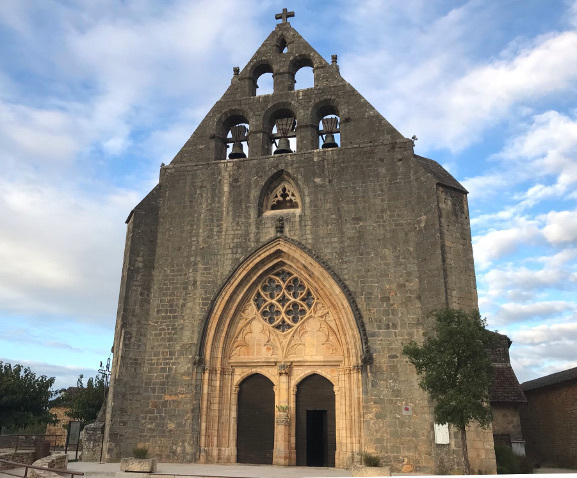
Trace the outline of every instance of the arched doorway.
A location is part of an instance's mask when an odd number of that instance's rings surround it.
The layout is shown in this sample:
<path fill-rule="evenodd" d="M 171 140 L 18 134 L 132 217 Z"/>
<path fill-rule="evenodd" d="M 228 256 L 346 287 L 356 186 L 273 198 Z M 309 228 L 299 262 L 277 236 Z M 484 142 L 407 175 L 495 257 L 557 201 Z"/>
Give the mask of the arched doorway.
<path fill-rule="evenodd" d="M 273 383 L 267 378 L 259 374 L 254 374 L 245 379 L 239 386 L 237 430 L 237 461 L 241 463 L 262 464 L 273 464 L 273 456 L 275 423 L 274 400 L 275 402 Z"/>
<path fill-rule="evenodd" d="M 326 433 L 319 438 L 323 444 L 322 464 L 344 468 L 351 466 L 361 453 L 362 429 L 361 358 L 367 349 L 362 340 L 366 336 L 342 287 L 326 269 L 299 245 L 289 242 L 283 238 L 276 238 L 248 257 L 229 278 L 219 293 L 209 314 L 200 354 L 203 364 L 200 430 L 201 462 L 207 463 L 240 462 L 265 463 L 250 455 L 256 447 L 250 439 L 251 449 L 243 452 L 247 434 L 244 414 L 247 390 L 251 390 L 249 378 L 256 375 L 270 390 L 273 383 L 273 409 L 274 443 L 272 463 L 276 465 L 296 465 L 297 388 L 302 381 L 303 393 L 318 380 L 331 384 L 318 385 L 327 399 L 310 410 L 310 430 L 326 422 Z M 318 377 L 306 380 L 311 374 Z"/>
<path fill-rule="evenodd" d="M 296 396 L 296 461 L 298 466 L 308 466 L 331 467 L 335 466 L 336 434 L 335 405 L 335 397 L 333 385 L 329 380 L 317 374 L 312 374 L 298 384 Z"/>

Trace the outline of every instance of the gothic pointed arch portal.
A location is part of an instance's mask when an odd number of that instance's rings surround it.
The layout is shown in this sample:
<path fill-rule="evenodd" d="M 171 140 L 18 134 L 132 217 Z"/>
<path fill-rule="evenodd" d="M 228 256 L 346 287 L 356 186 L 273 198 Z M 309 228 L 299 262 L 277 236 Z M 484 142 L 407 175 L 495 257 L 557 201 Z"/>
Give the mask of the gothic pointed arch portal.
<path fill-rule="evenodd" d="M 358 320 L 345 293 L 332 274 L 300 246 L 280 237 L 267 243 L 243 262 L 229 278 L 215 300 L 205 326 L 201 356 L 205 366 L 202 380 L 200 462 L 238 462 L 238 436 L 239 390 L 250 376 L 258 373 L 273 383 L 275 411 L 273 465 L 293 465 L 297 464 L 296 435 L 297 399 L 297 385 L 311 375 L 325 377 L 334 390 L 335 445 L 331 447 L 329 463 L 344 469 L 354 463 L 361 453 L 362 394 L 361 379 L 362 357 L 368 354 Z"/>

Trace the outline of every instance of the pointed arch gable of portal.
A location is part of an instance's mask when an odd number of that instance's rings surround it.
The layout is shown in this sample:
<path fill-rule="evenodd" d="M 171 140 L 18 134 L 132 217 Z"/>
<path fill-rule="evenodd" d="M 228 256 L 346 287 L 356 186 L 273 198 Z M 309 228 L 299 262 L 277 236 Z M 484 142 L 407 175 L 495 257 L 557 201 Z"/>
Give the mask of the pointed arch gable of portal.
<path fill-rule="evenodd" d="M 283 237 L 276 237 L 254 252 L 234 271 L 220 290 L 207 317 L 199 355 L 203 366 L 200 424 L 201 462 L 237 462 L 237 421 L 239 384 L 250 374 L 259 373 L 269 378 L 274 384 L 275 400 L 275 425 L 273 463 L 280 465 L 296 465 L 295 430 L 296 403 L 293 389 L 305 374 L 317 373 L 326 377 L 334 384 L 337 422 L 335 458 L 330 462 L 344 469 L 360 457 L 362 410 L 361 368 L 369 353 L 363 324 L 347 289 L 329 270 L 300 245 Z"/>
<path fill-rule="evenodd" d="M 347 313 L 349 324 L 355 324 L 360 340 L 361 353 L 358 357 L 362 365 L 371 364 L 373 360 L 363 319 L 352 293 L 340 278 L 325 261 L 299 242 L 287 237 L 275 237 L 253 251 L 229 276 L 212 301 L 204 320 L 196 362 L 205 363 L 208 356 L 206 349 L 212 338 L 216 329 L 221 327 L 215 322 L 215 318 L 221 318 L 224 312 L 232 307 L 238 306 L 239 293 L 243 291 L 251 279 L 255 279 L 260 270 L 261 274 L 275 263 L 283 260 L 301 264 L 303 268 L 308 268 L 322 284 L 331 284 L 330 288 L 335 294 L 332 301 L 338 304 L 339 309 Z M 233 298 L 233 291 L 237 292 Z"/>

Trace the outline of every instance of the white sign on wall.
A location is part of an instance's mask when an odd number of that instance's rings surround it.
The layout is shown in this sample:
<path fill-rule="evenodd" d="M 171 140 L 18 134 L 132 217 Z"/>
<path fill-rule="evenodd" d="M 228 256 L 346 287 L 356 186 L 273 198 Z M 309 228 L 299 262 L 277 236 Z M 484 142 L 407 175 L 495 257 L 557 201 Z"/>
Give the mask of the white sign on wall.
<path fill-rule="evenodd" d="M 434 423 L 435 441 L 436 444 L 449 444 L 449 429 L 448 424 L 442 424 Z"/>

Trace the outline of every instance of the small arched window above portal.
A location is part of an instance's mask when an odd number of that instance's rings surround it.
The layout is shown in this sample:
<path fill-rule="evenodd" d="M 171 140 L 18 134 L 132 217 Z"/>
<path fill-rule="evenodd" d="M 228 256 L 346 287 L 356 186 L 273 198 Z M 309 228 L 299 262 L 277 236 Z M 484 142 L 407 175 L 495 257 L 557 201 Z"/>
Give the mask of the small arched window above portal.
<path fill-rule="evenodd" d="M 291 209 L 300 209 L 300 200 L 297 196 L 295 187 L 287 182 L 283 182 L 271 193 L 267 205 L 267 210 L 273 211 L 277 211 Z"/>
<path fill-rule="evenodd" d="M 294 182 L 284 170 L 280 170 L 269 179 L 263 188 L 259 200 L 259 215 L 278 212 L 300 212 L 302 204 L 300 195 Z"/>

